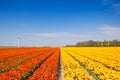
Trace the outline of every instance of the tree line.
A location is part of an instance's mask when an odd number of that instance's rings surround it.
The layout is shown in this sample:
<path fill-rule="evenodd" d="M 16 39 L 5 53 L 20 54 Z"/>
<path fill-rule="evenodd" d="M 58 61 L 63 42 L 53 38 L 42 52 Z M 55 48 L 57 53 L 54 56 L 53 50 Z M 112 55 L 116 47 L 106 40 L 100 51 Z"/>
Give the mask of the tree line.
<path fill-rule="evenodd" d="M 120 41 L 118 40 L 106 41 L 107 40 L 101 41 L 88 40 L 88 41 L 79 42 L 74 45 L 66 45 L 66 47 L 115 47 L 120 46 Z"/>

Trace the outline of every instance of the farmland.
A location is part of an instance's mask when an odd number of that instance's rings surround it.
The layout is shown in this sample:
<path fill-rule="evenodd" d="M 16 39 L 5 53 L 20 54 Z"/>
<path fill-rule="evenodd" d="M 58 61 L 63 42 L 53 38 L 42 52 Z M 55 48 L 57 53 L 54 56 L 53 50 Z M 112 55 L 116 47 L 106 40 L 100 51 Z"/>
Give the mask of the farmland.
<path fill-rule="evenodd" d="M 16 49 L 1 49 L 0 52 L 0 62 L 1 60 L 0 67 L 0 72 L 1 70 L 0 76 L 0 80 L 16 80 L 20 79 L 21 80 L 26 79 L 33 74 L 34 75 L 36 75 L 40 68 L 40 70 L 45 70 L 48 72 L 45 72 L 45 71 L 41 74 L 46 74 L 46 76 L 50 76 L 49 78 L 55 78 L 54 75 L 55 77 L 57 66 L 58 61 L 57 61 L 59 54 L 59 48 L 23 48 L 19 49 L 15 48 Z M 49 66 L 48 68 L 46 64 L 50 62 L 52 62 L 52 60 L 54 60 L 56 61 L 47 65 Z M 56 67 L 53 67 L 53 64 L 57 65 L 56 66 Z M 46 70 L 46 66 L 48 69 L 49 70 Z M 47 77 L 45 79 L 47 80 L 48 79 Z M 56 58 L 53 57 L 56 56 Z M 45 64 L 42 63 L 46 62 L 45 63 Z M 38 69 L 38 71 L 35 70 Z M 53 73 L 50 72 L 53 71 Z M 35 72 L 35 74 L 32 73 Z M 32 79 L 31 76 L 30 79 Z M 41 77 L 37 78 L 38 79 Z"/>
<path fill-rule="evenodd" d="M 86 80 L 120 80 L 120 47 L 62 47 L 60 48 L 0 48 L 0 80 L 43 80 Z M 63 76 L 63 78 L 57 78 L 59 77 L 57 76 L 61 77 L 62 74 Z M 62 64 L 63 68 L 60 68 Z"/>
<path fill-rule="evenodd" d="M 61 48 L 62 54 L 63 64 L 64 66 L 65 80 L 91 80 L 91 78 L 97 80 L 120 80 L 120 59 L 119 61 L 120 57 L 120 48 L 114 47 L 115 48 L 111 47 L 107 48 L 108 47 L 93 48 L 87 47 L 83 47 L 81 48 Z"/>

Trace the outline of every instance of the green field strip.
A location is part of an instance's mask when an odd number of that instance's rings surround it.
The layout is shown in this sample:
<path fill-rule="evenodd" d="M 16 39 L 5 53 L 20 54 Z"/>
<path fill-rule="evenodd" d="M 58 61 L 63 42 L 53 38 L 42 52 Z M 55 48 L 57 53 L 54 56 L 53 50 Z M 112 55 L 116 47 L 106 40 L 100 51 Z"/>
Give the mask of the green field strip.
<path fill-rule="evenodd" d="M 53 50 L 55 51 L 51 52 L 51 54 L 50 54 L 42 60 L 36 65 L 35 65 L 33 70 L 31 70 L 25 73 L 26 74 L 19 79 L 20 80 L 28 80 L 29 77 L 32 76 L 35 71 L 39 68 L 40 68 L 41 65 L 53 54 L 55 54 L 53 53 L 57 50 Z"/>
<path fill-rule="evenodd" d="M 98 76 L 89 69 L 85 67 L 85 65 L 81 62 L 68 52 L 64 50 L 67 54 L 71 56 L 74 60 L 78 62 L 83 69 L 86 70 L 89 74 L 90 75 L 95 79 L 93 80 L 100 80 Z"/>
<path fill-rule="evenodd" d="M 0 70 L 0 74 L 2 74 L 9 71 L 14 68 L 15 68 L 20 65 L 23 64 L 23 63 L 35 58 L 45 54 L 46 51 L 42 52 L 42 53 L 35 56 L 26 60 L 19 62 L 21 63 L 16 64 L 13 66 L 3 70 Z"/>
<path fill-rule="evenodd" d="M 113 67 L 106 65 L 106 64 L 94 59 L 88 57 L 75 52 L 74 53 L 78 55 L 89 59 L 95 61 L 93 62 L 97 62 L 103 65 L 107 68 L 114 70 L 118 72 L 120 72 L 120 70 L 117 69 Z"/>

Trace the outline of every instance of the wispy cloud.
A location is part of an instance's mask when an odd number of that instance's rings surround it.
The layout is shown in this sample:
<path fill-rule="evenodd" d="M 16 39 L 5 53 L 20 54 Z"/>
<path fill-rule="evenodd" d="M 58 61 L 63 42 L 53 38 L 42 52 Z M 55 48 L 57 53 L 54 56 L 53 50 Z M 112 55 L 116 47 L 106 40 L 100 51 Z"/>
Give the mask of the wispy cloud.
<path fill-rule="evenodd" d="M 102 33 L 109 36 L 113 36 L 119 38 L 120 38 L 120 27 L 115 27 L 108 25 L 103 25 L 100 29 Z"/>
<path fill-rule="evenodd" d="M 103 0 L 103 4 L 104 6 L 108 6 L 108 8 L 109 8 L 116 12 L 116 14 L 120 14 L 120 1 L 112 0 Z"/>
<path fill-rule="evenodd" d="M 90 39 L 88 38 L 92 36 L 85 34 L 87 35 L 79 34 L 81 33 L 76 33 L 72 32 L 74 33 L 70 32 L 45 32 L 43 33 L 26 33 L 22 34 L 24 38 L 27 38 L 28 40 L 32 39 L 32 43 L 34 40 L 34 44 L 37 43 L 40 45 L 61 45 L 72 44 L 76 44 L 76 42 L 86 39 Z"/>
<path fill-rule="evenodd" d="M 35 44 L 36 42 L 36 45 L 45 45 L 43 46 L 48 45 L 48 46 L 51 45 L 57 45 L 59 46 L 69 44 L 75 44 L 80 41 L 93 40 L 108 40 L 106 39 L 111 40 L 118 38 L 116 39 L 120 38 L 120 27 L 116 27 L 108 25 L 103 25 L 99 27 L 96 31 L 97 32 L 88 32 L 87 34 L 85 33 L 81 34 L 79 31 L 79 33 L 73 32 L 48 32 L 40 33 L 42 32 L 36 33 L 26 33 L 22 34 L 24 39 L 22 40 L 26 39 L 26 41 L 23 41 L 29 44 L 29 43 L 33 43 Z"/>
<path fill-rule="evenodd" d="M 118 13 L 116 14 L 120 14 L 120 2 L 112 5 L 114 10 Z"/>
<path fill-rule="evenodd" d="M 74 37 L 72 38 L 81 37 L 87 37 L 87 35 L 81 35 L 76 33 L 64 32 L 48 32 L 50 33 L 46 32 L 48 33 L 25 33 L 28 35 L 40 37 L 49 37 L 53 38 L 62 37 Z"/>
<path fill-rule="evenodd" d="M 113 4 L 113 1 L 111 0 L 103 0 L 103 5 L 108 5 Z"/>

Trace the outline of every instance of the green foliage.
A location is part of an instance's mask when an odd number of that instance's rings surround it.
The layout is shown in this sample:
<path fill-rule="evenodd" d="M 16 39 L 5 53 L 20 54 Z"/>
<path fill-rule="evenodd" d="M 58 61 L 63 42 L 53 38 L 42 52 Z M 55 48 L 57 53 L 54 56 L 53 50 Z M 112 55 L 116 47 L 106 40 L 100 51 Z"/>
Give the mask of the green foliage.
<path fill-rule="evenodd" d="M 88 40 L 89 41 L 85 41 L 76 43 L 76 45 L 66 45 L 66 47 L 115 47 L 120 46 L 120 41 L 119 40 L 107 41 L 106 40 L 102 41 L 98 41 Z"/>

